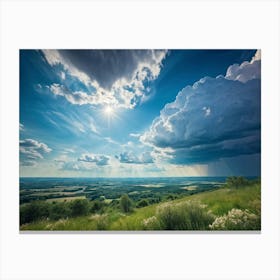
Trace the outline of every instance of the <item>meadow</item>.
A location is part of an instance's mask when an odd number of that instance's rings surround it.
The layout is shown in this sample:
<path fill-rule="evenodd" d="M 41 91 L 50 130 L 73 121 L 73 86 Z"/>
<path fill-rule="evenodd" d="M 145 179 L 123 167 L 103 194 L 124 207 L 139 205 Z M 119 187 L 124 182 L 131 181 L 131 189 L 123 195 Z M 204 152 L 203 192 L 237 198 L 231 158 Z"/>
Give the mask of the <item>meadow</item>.
<path fill-rule="evenodd" d="M 201 185 L 190 181 L 186 187 L 184 182 L 177 188 L 171 188 L 170 184 L 161 183 L 161 187 L 147 188 L 140 185 L 126 186 L 121 193 L 119 188 L 115 188 L 115 195 L 111 193 L 112 186 L 107 186 L 108 194 L 100 187 L 101 195 L 83 194 L 86 188 L 77 186 L 69 188 L 67 192 L 65 186 L 59 188 L 54 183 L 52 193 L 49 189 L 40 189 L 36 186 L 37 199 L 21 203 L 20 208 L 20 230 L 70 230 L 79 231 L 83 230 L 130 231 L 181 230 L 261 230 L 261 187 L 259 178 L 250 180 L 240 177 L 228 177 L 224 183 L 213 181 L 211 185 L 208 181 L 200 181 Z M 54 193 L 59 196 L 66 193 L 65 197 L 49 198 Z M 29 195 L 35 197 L 34 193 L 29 187 Z M 28 192 L 28 188 L 23 188 L 24 195 Z M 44 191 L 43 199 L 39 192 Z M 145 189 L 152 189 L 147 193 Z M 73 197 L 73 189 L 76 193 Z"/>

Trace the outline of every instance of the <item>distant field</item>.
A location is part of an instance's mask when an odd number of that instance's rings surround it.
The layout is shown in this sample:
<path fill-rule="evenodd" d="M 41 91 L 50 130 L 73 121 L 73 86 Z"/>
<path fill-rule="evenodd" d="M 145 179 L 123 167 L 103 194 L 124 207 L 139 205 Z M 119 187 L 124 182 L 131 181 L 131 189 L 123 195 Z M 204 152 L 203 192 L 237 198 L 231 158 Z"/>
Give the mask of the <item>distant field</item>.
<path fill-rule="evenodd" d="M 53 201 L 57 202 L 72 201 L 78 199 L 86 199 L 86 196 L 68 196 L 70 197 L 67 197 L 55 198 L 45 200 L 48 202 L 53 202 Z"/>
<path fill-rule="evenodd" d="M 197 188 L 197 186 L 184 186 L 186 187 L 182 187 L 182 189 L 187 190 L 196 190 Z"/>
<path fill-rule="evenodd" d="M 126 178 L 122 179 L 118 178 L 96 179 L 71 179 L 61 178 L 53 180 L 47 178 L 41 179 L 21 179 L 20 186 L 20 205 L 38 200 L 45 201 L 64 201 L 60 199 L 84 196 L 90 200 L 107 199 L 105 201 L 119 199 L 124 194 L 128 194 L 131 199 L 136 203 L 144 199 L 148 199 L 149 204 L 157 203 L 164 200 L 177 198 L 205 191 L 219 188 L 223 186 L 225 182 L 226 177 L 219 177 L 215 178 L 209 177 L 202 177 L 188 178 L 184 177 L 174 178 Z"/>

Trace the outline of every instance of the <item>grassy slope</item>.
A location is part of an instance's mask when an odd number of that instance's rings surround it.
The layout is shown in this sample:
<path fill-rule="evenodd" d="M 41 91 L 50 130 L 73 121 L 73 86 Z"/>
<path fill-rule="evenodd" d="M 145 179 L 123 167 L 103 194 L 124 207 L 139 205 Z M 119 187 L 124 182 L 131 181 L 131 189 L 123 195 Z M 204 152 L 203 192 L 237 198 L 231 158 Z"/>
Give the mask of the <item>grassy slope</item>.
<path fill-rule="evenodd" d="M 136 209 L 133 213 L 126 215 L 119 213 L 110 213 L 104 216 L 97 215 L 93 215 L 68 219 L 69 220 L 49 221 L 45 220 L 30 224 L 22 225 L 20 230 L 100 230 L 104 229 L 111 230 L 143 230 L 142 221 L 154 215 L 156 211 L 156 207 L 160 204 L 155 204 L 140 209 Z M 261 201 L 261 189 L 260 184 L 243 187 L 239 189 L 233 189 L 221 188 L 221 189 L 197 194 L 172 201 L 171 203 L 176 203 L 180 201 L 193 200 L 197 200 L 204 204 L 206 204 L 208 209 L 212 211 L 215 215 L 220 216 L 226 213 L 233 208 L 243 209 L 247 209 L 254 213 L 260 213 Z M 104 225 L 104 221 L 106 221 L 106 225 Z"/>

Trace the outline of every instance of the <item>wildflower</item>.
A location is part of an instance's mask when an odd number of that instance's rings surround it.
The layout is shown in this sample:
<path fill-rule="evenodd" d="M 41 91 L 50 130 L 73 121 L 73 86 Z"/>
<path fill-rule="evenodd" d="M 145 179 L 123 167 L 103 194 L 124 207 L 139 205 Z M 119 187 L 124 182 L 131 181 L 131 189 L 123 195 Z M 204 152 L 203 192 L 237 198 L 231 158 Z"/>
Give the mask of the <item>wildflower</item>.
<path fill-rule="evenodd" d="M 142 223 L 143 223 L 143 225 L 147 226 L 148 225 L 155 222 L 156 220 L 157 222 L 157 218 L 155 216 L 151 216 L 153 217 L 150 217 L 146 219 L 144 219 Z"/>
<path fill-rule="evenodd" d="M 214 222 L 210 225 L 210 229 L 219 230 L 250 230 L 259 229 L 260 227 L 260 217 L 258 216 L 246 209 L 244 210 L 232 208 L 227 214 L 220 217 L 217 217 Z"/>

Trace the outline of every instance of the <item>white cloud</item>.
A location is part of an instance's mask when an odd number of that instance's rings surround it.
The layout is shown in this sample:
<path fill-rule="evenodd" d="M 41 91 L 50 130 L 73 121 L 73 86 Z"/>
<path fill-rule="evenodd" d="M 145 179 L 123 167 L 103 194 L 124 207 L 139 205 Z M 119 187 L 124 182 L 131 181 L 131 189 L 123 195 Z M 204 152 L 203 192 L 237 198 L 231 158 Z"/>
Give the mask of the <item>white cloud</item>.
<path fill-rule="evenodd" d="M 76 171 L 85 171 L 90 170 L 90 168 L 75 161 L 65 161 L 67 162 L 61 161 L 62 162 L 58 161 L 57 161 L 59 165 L 59 170 Z"/>
<path fill-rule="evenodd" d="M 250 62 L 246 61 L 239 65 L 238 64 L 234 64 L 229 67 L 226 74 L 226 78 L 232 80 L 236 80 L 244 83 L 250 80 L 255 79 L 260 79 L 261 75 L 261 50 L 257 50 L 257 51 L 254 56 L 251 60 Z"/>
<path fill-rule="evenodd" d="M 108 143 L 116 145 L 120 145 L 121 144 L 109 137 L 104 137 L 104 141 L 105 139 Z"/>
<path fill-rule="evenodd" d="M 117 156 L 116 157 L 119 161 L 120 163 L 137 164 L 142 164 L 153 163 L 154 161 L 154 160 L 150 152 L 144 152 L 142 153 L 138 156 L 132 152 L 130 151 L 128 152 L 124 152 Z"/>
<path fill-rule="evenodd" d="M 83 124 L 77 121 L 75 121 L 74 120 L 73 125 L 79 132 L 85 133 L 86 132 L 85 128 Z"/>
<path fill-rule="evenodd" d="M 64 113 L 56 111 L 47 111 L 49 112 L 45 112 L 44 116 L 46 120 L 47 120 L 60 129 L 66 129 L 72 133 L 77 134 L 75 135 L 80 135 L 80 133 L 86 133 L 90 132 L 95 134 L 99 134 L 98 129 L 95 124 L 93 118 L 89 115 L 87 114 L 79 115 L 73 112 L 69 114 L 65 112 Z M 54 117 L 59 119 L 59 120 L 55 122 L 52 118 Z"/>
<path fill-rule="evenodd" d="M 87 83 L 90 81 L 89 77 L 85 74 L 77 70 L 71 63 L 71 62 L 61 56 L 58 50 L 42 50 L 42 51 L 47 62 L 52 66 L 59 65 L 63 66 L 66 71 L 68 71 L 70 75 L 77 77 L 77 78 L 85 83 Z"/>
<path fill-rule="evenodd" d="M 62 154 L 55 158 L 54 161 L 57 163 L 64 163 L 68 161 L 69 161 L 68 152 L 69 154 L 68 149 L 65 149 L 62 153 Z"/>
<path fill-rule="evenodd" d="M 80 161 L 90 163 L 95 163 L 96 165 L 101 166 L 108 165 L 109 163 L 110 157 L 105 155 L 91 154 L 84 154 L 77 160 Z"/>
<path fill-rule="evenodd" d="M 60 74 L 61 79 L 64 80 L 65 80 L 66 75 L 65 72 L 61 71 Z"/>
<path fill-rule="evenodd" d="M 20 123 L 19 128 L 20 131 L 23 131 L 24 129 L 24 125 Z"/>
<path fill-rule="evenodd" d="M 105 171 L 106 167 L 108 167 L 110 163 L 110 157 L 106 155 L 95 154 L 91 154 L 87 153 L 88 154 L 83 154 L 77 159 L 70 157 L 66 154 L 62 154 L 54 160 L 59 171 L 65 171 L 86 172 L 93 172 L 91 173 L 86 173 L 91 176 L 95 173 L 95 176 L 100 174 Z M 102 172 L 101 173 L 97 175 L 98 172 Z"/>
<path fill-rule="evenodd" d="M 63 155 L 64 153 L 63 157 L 64 156 L 66 155 L 64 154 L 75 153 L 75 150 L 71 148 L 64 148 L 62 152 Z"/>
<path fill-rule="evenodd" d="M 129 136 L 137 138 L 138 138 L 142 135 L 139 133 L 130 133 Z"/>
<path fill-rule="evenodd" d="M 63 96 L 66 100 L 72 104 L 79 105 L 92 104 L 90 105 L 107 104 L 112 104 L 116 105 L 118 101 L 117 101 L 113 95 L 109 93 L 105 96 L 102 92 L 98 92 L 94 94 L 88 94 L 82 91 L 75 91 L 73 92 L 63 85 L 58 84 L 54 83 L 54 84 L 50 85 L 49 88 L 51 92 L 55 95 L 59 96 Z"/>
<path fill-rule="evenodd" d="M 89 124 L 91 131 L 97 134 L 99 133 L 94 123 L 93 122 L 89 123 Z"/>
<path fill-rule="evenodd" d="M 203 111 L 205 112 L 205 117 L 209 116 L 211 113 L 211 109 L 208 107 L 203 107 Z"/>
<path fill-rule="evenodd" d="M 251 61 L 251 64 L 254 60 L 255 61 L 261 60 L 261 51 L 262 50 L 258 49 L 255 54 Z"/>
<path fill-rule="evenodd" d="M 20 140 L 20 157 L 21 165 L 26 166 L 32 166 L 36 164 L 36 160 L 40 159 L 44 159 L 43 154 L 49 153 L 53 150 L 46 145 L 46 144 L 33 139 L 27 139 L 23 140 Z"/>

